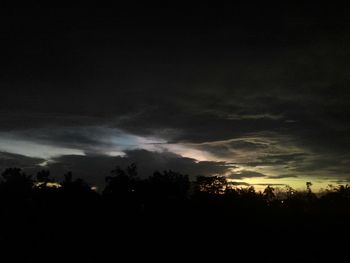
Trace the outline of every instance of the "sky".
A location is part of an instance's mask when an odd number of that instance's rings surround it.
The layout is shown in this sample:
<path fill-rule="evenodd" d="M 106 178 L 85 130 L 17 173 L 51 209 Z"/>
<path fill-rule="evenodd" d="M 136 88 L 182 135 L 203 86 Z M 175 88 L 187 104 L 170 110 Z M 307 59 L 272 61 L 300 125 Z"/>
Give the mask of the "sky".
<path fill-rule="evenodd" d="M 19 167 L 32 174 L 41 169 L 50 169 L 53 175 L 58 177 L 69 171 L 93 184 L 102 186 L 105 178 L 116 165 L 124 167 L 134 162 L 138 165 L 140 177 L 148 177 L 155 170 L 169 169 L 188 174 L 193 179 L 199 175 L 220 175 L 243 185 L 251 184 L 257 186 L 269 184 L 279 186 L 287 185 L 302 189 L 309 180 L 315 189 L 325 188 L 329 184 L 344 184 L 350 182 L 350 124 L 348 120 L 350 113 L 350 51 L 350 21 L 348 9 L 342 6 L 315 4 L 312 0 L 306 3 L 255 4 L 237 1 L 233 4 L 188 4 L 172 3 L 168 5 L 138 4 L 123 4 L 101 7 L 97 5 L 83 2 L 67 7 L 50 7 L 38 1 L 26 9 L 1 6 L 0 11 L 0 170 L 10 167 Z"/>

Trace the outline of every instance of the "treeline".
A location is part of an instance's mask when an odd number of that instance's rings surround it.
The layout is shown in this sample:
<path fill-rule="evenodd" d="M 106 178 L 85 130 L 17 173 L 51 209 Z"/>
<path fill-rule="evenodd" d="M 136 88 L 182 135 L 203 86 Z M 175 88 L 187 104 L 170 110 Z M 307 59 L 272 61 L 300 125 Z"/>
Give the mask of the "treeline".
<path fill-rule="evenodd" d="M 264 191 L 258 192 L 252 186 L 240 187 L 229 182 L 223 177 L 214 176 L 210 177 L 199 176 L 192 183 L 187 175 L 172 171 L 156 172 L 148 178 L 143 179 L 139 178 L 136 165 L 132 164 L 125 169 L 116 167 L 106 179 L 106 186 L 102 191 L 98 192 L 82 179 L 76 178 L 70 172 L 64 175 L 64 180 L 59 182 L 50 177 L 50 172 L 45 170 L 38 172 L 36 176 L 29 176 L 18 168 L 8 168 L 2 174 L 0 185 L 0 244 L 4 252 L 11 248 L 21 253 L 10 254 L 23 262 L 34 257 L 35 250 L 35 259 L 54 254 L 62 262 L 70 254 L 74 253 L 76 262 L 104 262 L 102 258 L 111 256 L 116 259 L 122 256 L 134 257 L 133 252 L 155 253 L 159 251 L 183 254 L 190 248 L 193 253 L 193 244 L 201 244 L 201 251 L 220 250 L 228 244 L 236 249 L 244 244 L 254 247 L 256 236 L 260 238 L 259 247 L 273 243 L 275 247 L 287 243 L 275 243 L 276 238 L 281 238 L 286 242 L 297 239 L 306 244 L 320 240 L 339 240 L 340 235 L 349 236 L 350 206 L 350 187 L 346 185 L 330 188 L 321 195 L 314 194 L 311 189 L 311 183 L 307 183 L 306 191 L 299 192 L 287 186 L 282 196 L 271 186 L 267 186 Z M 222 243 L 228 237 L 229 243 Z"/>
<path fill-rule="evenodd" d="M 253 186 L 240 186 L 235 182 L 231 182 L 222 176 L 198 176 L 195 181 L 190 181 L 189 176 L 169 170 L 161 172 L 157 171 L 150 177 L 143 179 L 139 178 L 136 164 L 132 164 L 124 169 L 117 167 L 111 171 L 111 175 L 105 178 L 106 184 L 105 188 L 99 193 L 95 187 L 90 185 L 81 178 L 74 178 L 72 172 L 65 173 L 63 181 L 58 181 L 52 178 L 49 170 L 39 171 L 36 176 L 28 175 L 19 168 L 9 168 L 2 172 L 0 184 L 0 196 L 3 203 L 10 202 L 21 202 L 29 204 L 53 198 L 60 198 L 73 202 L 77 200 L 88 202 L 95 199 L 104 202 L 114 202 L 118 206 L 134 212 L 146 212 L 154 206 L 158 204 L 166 205 L 168 210 L 174 204 L 186 206 L 189 202 L 198 204 L 217 205 L 221 207 L 225 204 L 228 209 L 238 206 L 249 206 L 253 205 L 266 208 L 299 209 L 305 212 L 310 211 L 314 212 L 318 209 L 323 208 L 341 209 L 345 212 L 349 208 L 350 200 L 350 185 L 330 186 L 318 196 L 311 191 L 312 182 L 306 182 L 306 191 L 297 191 L 289 186 L 285 186 L 283 190 L 279 189 L 275 190 L 273 186 L 267 185 L 263 191 L 256 191 Z"/>

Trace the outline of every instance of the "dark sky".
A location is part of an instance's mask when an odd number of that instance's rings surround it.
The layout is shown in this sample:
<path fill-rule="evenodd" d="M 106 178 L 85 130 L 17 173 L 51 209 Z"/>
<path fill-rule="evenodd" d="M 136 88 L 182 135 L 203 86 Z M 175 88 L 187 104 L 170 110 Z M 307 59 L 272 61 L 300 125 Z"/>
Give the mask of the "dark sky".
<path fill-rule="evenodd" d="M 39 169 L 49 168 L 58 176 L 69 169 L 90 182 L 100 184 L 114 166 L 137 162 L 141 176 L 147 176 L 155 169 L 171 169 L 195 176 L 220 174 L 236 180 L 254 184 L 268 183 L 287 184 L 300 187 L 310 180 L 319 188 L 331 183 L 344 183 L 350 181 L 350 125 L 348 118 L 350 111 L 350 24 L 349 9 L 343 6 L 325 5 L 310 2 L 302 5 L 284 3 L 276 4 L 235 4 L 159 5 L 133 3 L 102 8 L 85 2 L 65 8 L 53 8 L 37 2 L 30 8 L 22 9 L 3 6 L 0 10 L 1 45 L 0 76 L 0 169 L 11 166 L 19 166 L 33 173 Z"/>

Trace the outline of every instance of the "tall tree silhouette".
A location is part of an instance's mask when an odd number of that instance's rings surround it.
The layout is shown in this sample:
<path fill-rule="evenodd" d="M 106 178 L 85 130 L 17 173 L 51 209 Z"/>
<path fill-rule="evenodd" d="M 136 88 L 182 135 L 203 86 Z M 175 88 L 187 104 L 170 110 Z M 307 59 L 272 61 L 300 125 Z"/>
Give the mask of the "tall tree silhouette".
<path fill-rule="evenodd" d="M 213 195 L 224 194 L 226 188 L 228 184 L 226 178 L 221 176 L 214 176 L 210 177 L 204 176 L 198 176 L 195 183 L 195 192 L 201 194 L 209 194 Z"/>
<path fill-rule="evenodd" d="M 276 190 L 272 187 L 268 185 L 264 190 L 263 195 L 264 193 L 264 196 L 268 202 L 272 201 L 275 197 L 274 190 Z"/>
<path fill-rule="evenodd" d="M 148 183 L 149 191 L 154 197 L 159 198 L 177 200 L 181 200 L 186 199 L 190 184 L 188 176 L 170 170 L 165 172 L 161 173 L 157 171 L 148 179 Z"/>
<path fill-rule="evenodd" d="M 311 190 L 312 182 L 306 182 L 307 191 L 310 195 L 312 192 L 312 188 Z"/>
<path fill-rule="evenodd" d="M 33 181 L 31 177 L 23 172 L 20 168 L 8 168 L 1 174 L 4 180 L 0 183 L 0 192 L 7 195 L 12 195 L 10 196 L 18 198 L 23 197 L 28 197 L 31 193 L 33 185 Z"/>
<path fill-rule="evenodd" d="M 75 196 L 79 196 L 91 193 L 92 192 L 90 185 L 82 179 L 80 178 L 73 180 L 73 176 L 72 172 L 66 172 L 68 173 L 64 174 L 64 179 L 62 183 L 61 184 L 62 188 L 61 190 L 66 194 Z"/>
<path fill-rule="evenodd" d="M 140 194 L 138 190 L 139 182 L 137 170 L 137 166 L 135 164 L 131 164 L 124 170 L 118 166 L 110 172 L 112 175 L 106 177 L 106 186 L 103 192 L 103 196 L 107 201 L 109 207 L 113 206 L 116 207 L 118 212 L 122 212 L 125 215 L 129 215 L 133 214 L 141 209 Z"/>
<path fill-rule="evenodd" d="M 110 171 L 112 175 L 106 177 L 106 186 L 103 192 L 104 195 L 116 196 L 120 197 L 127 198 L 134 194 L 136 189 L 137 170 L 137 166 L 134 164 L 132 164 L 126 168 L 126 170 L 121 169 L 118 165 L 114 170 Z"/>

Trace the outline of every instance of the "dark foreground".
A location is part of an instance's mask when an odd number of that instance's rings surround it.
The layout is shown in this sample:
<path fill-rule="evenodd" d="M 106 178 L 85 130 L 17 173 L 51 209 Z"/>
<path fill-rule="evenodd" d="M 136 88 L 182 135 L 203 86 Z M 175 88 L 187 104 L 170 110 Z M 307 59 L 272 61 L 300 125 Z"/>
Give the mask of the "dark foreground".
<path fill-rule="evenodd" d="M 315 196 L 310 189 L 304 193 L 298 193 L 289 188 L 282 200 L 274 195 L 274 189 L 269 187 L 262 193 L 255 192 L 253 188 L 236 188 L 229 185 L 225 179 L 217 177 L 207 178 L 201 177 L 191 184 L 187 177 L 173 172 L 156 173 L 146 181 L 137 179 L 135 167 L 125 170 L 116 169 L 113 176 L 107 179 L 107 185 L 103 193 L 97 193 L 81 180 L 74 180 L 68 173 L 58 189 L 51 186 L 48 172 L 39 173 L 35 181 L 15 168 L 3 173 L 4 181 L 0 184 L 1 208 L 0 224 L 1 228 L 0 237 L 1 262 L 127 262 L 135 260 L 168 262 L 203 261 L 219 262 L 223 260 L 233 262 L 284 262 L 290 260 L 316 262 L 323 260 L 330 262 L 349 262 L 350 187 L 345 186 L 333 188 L 322 196 Z"/>

